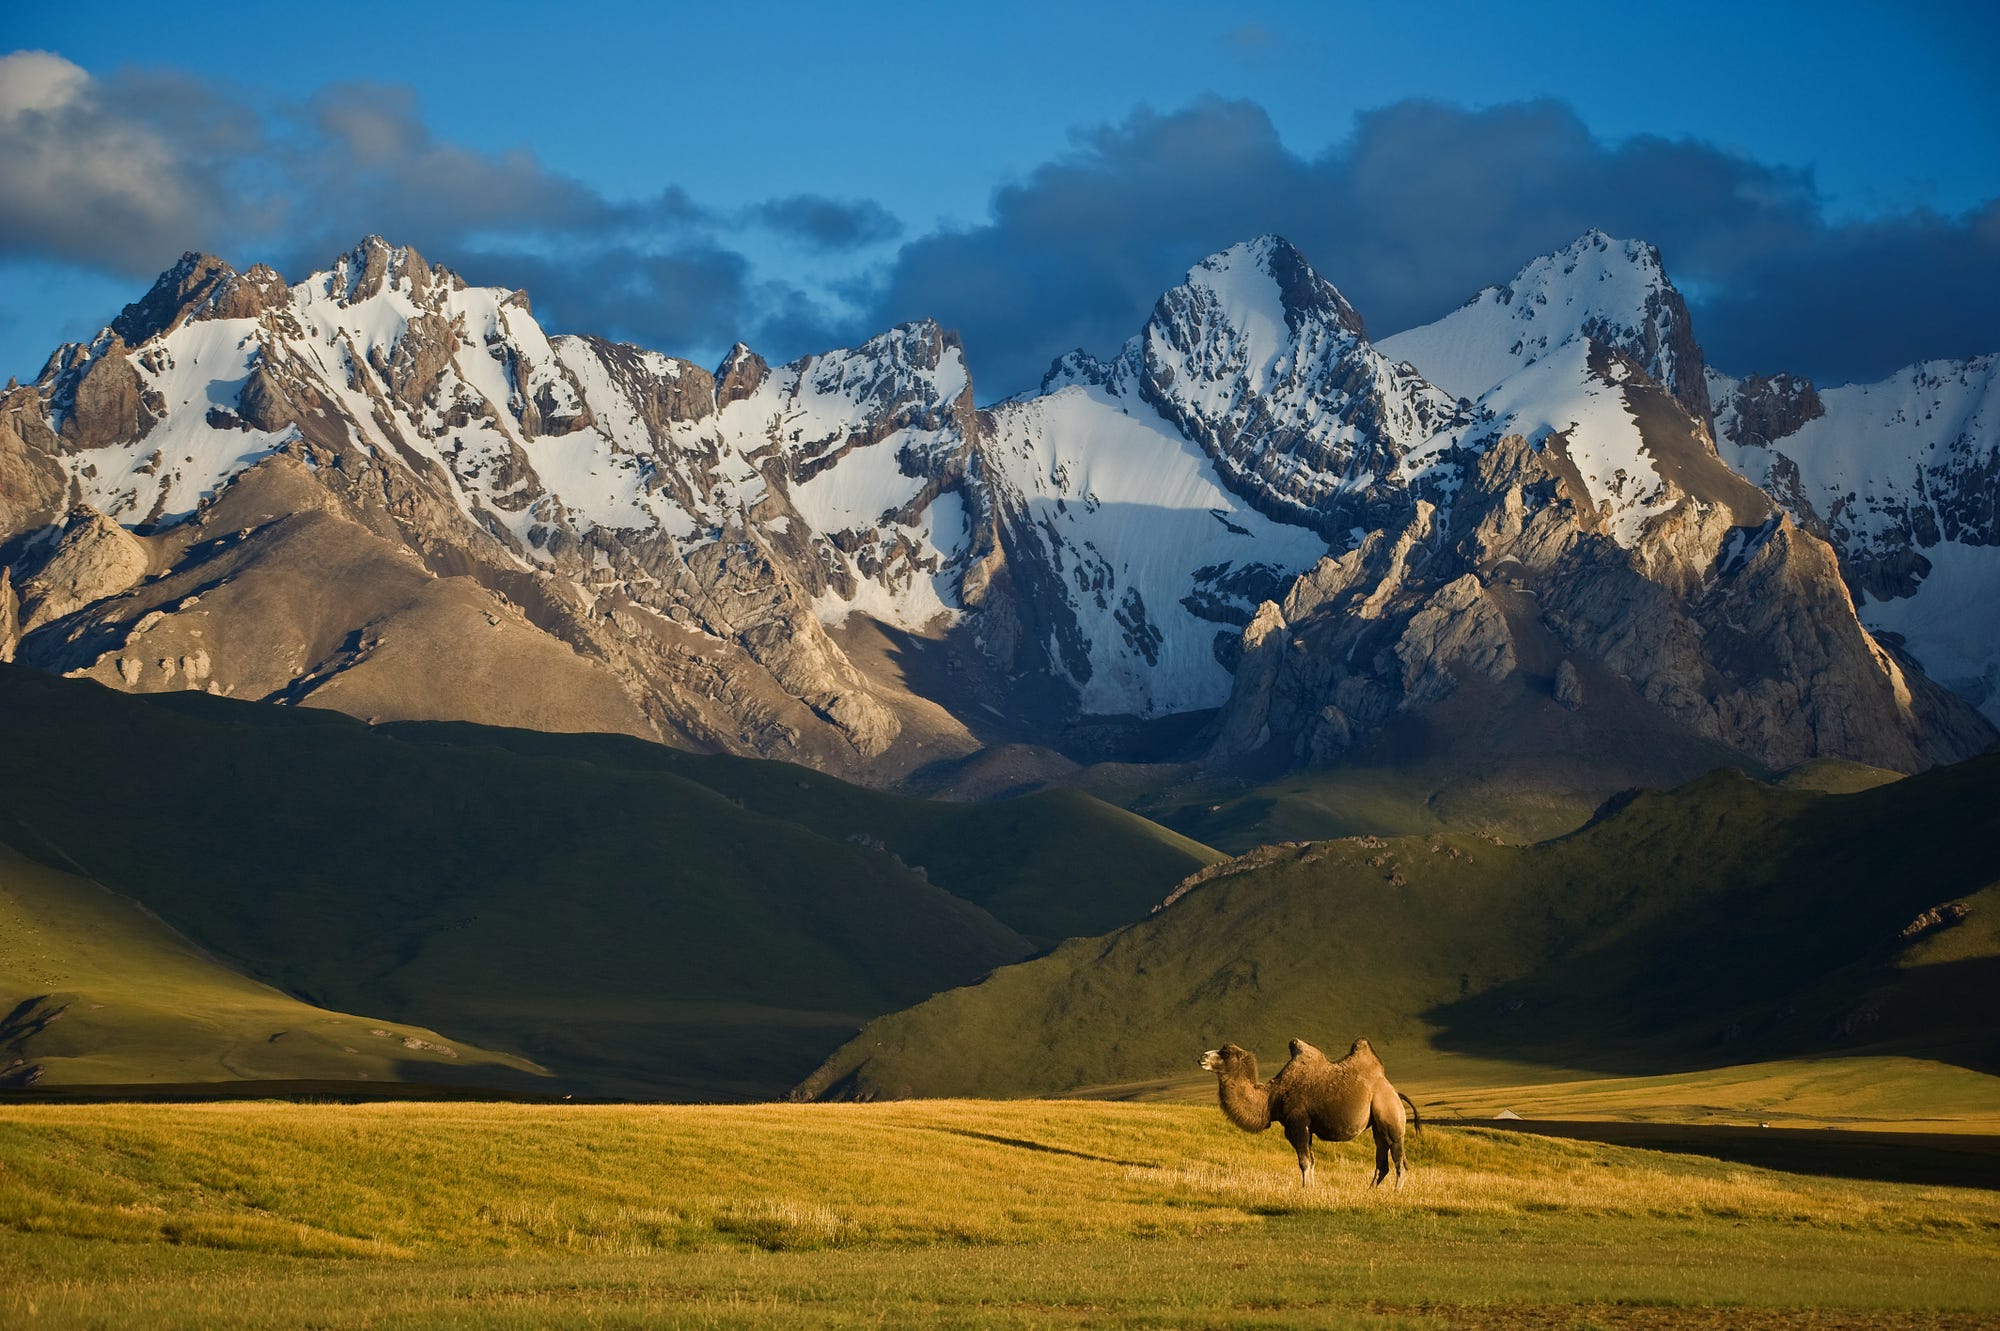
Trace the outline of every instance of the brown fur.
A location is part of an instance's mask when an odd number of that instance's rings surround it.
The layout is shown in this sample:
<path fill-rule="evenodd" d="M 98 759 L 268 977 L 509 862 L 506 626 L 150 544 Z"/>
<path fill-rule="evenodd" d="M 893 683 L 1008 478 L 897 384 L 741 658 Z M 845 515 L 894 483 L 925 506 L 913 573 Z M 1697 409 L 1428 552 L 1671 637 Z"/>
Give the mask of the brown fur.
<path fill-rule="evenodd" d="M 1393 1163 L 1399 1188 L 1404 1174 L 1405 1098 L 1393 1087 L 1367 1039 L 1357 1039 L 1346 1056 L 1336 1061 L 1301 1039 L 1290 1041 L 1291 1058 L 1273 1079 L 1259 1084 L 1256 1056 L 1231 1043 L 1205 1053 L 1200 1066 L 1217 1074 L 1220 1103 L 1225 1115 L 1242 1130 L 1255 1133 L 1280 1123 L 1298 1158 L 1302 1185 L 1310 1184 L 1314 1173 L 1312 1138 L 1347 1142 L 1366 1129 L 1372 1132 L 1376 1148 L 1375 1184 L 1382 1183 Z"/>

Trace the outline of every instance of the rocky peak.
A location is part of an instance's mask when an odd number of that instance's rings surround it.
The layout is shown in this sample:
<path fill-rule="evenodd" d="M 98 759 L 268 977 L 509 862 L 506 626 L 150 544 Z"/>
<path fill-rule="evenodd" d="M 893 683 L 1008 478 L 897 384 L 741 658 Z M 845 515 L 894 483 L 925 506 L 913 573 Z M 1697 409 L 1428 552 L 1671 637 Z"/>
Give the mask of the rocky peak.
<path fill-rule="evenodd" d="M 1084 349 L 1079 347 L 1055 358 L 1034 392 L 1020 395 L 1026 397 L 1046 395 L 1073 385 L 1106 385 L 1114 375 L 1114 362 L 1102 361 Z"/>
<path fill-rule="evenodd" d="M 944 368 L 948 359 L 962 372 L 964 365 L 961 340 L 955 331 L 946 330 L 934 320 L 923 319 L 899 325 L 864 342 L 849 354 L 833 353 L 817 359 L 824 364 L 838 363 L 849 370 L 865 362 L 881 364 L 897 375 L 929 375 Z"/>
<path fill-rule="evenodd" d="M 61 536 L 38 566 L 24 579 L 20 591 L 20 626 L 23 633 L 101 599 L 126 591 L 144 576 L 149 562 L 143 545 L 116 523 L 86 505 L 77 506 L 68 514 Z"/>
<path fill-rule="evenodd" d="M 1275 282 L 1288 326 L 1295 334 L 1311 322 L 1334 323 L 1359 337 L 1366 337 L 1361 316 L 1332 283 L 1319 276 L 1297 248 L 1280 236 L 1267 235 L 1238 248 L 1250 262 Z"/>
<path fill-rule="evenodd" d="M 944 430 L 954 419 L 968 420 L 972 410 L 972 383 L 958 335 L 927 319 L 900 325 L 855 347 L 804 358 L 785 367 L 796 378 L 792 397 L 818 404 L 817 411 L 863 412 L 872 424 L 869 434 L 879 437 L 894 429 Z"/>
<path fill-rule="evenodd" d="M 1272 515 L 1345 534 L 1357 511 L 1391 497 L 1397 461 L 1412 449 L 1467 422 L 1456 403 L 1409 370 L 1389 362 L 1363 337 L 1361 320 L 1346 299 L 1281 238 L 1267 237 L 1222 251 L 1190 269 L 1186 282 L 1161 296 L 1138 346 L 1140 394 L 1211 455 L 1227 480 Z"/>
<path fill-rule="evenodd" d="M 1361 318 L 1336 288 L 1314 271 L 1297 249 L 1279 236 L 1267 236 L 1212 254 L 1189 270 L 1182 284 L 1161 295 L 1146 333 L 1149 353 L 1155 343 L 1186 348 L 1238 349 L 1242 359 L 1261 361 L 1263 370 L 1298 342 L 1329 336 L 1344 341 L 1363 338 Z"/>
<path fill-rule="evenodd" d="M 749 398 L 763 384 L 770 372 L 768 362 L 740 341 L 733 345 L 715 373 L 715 403 L 718 408 Z"/>
<path fill-rule="evenodd" d="M 1755 375 L 1738 382 L 1711 385 L 1724 391 L 1712 394 L 1716 436 L 1740 447 L 1766 447 L 1797 432 L 1803 425 L 1826 414 L 1816 386 L 1808 379 L 1785 373 L 1770 376 Z"/>
<path fill-rule="evenodd" d="M 262 310 L 257 305 L 255 286 L 243 286 L 233 268 L 218 257 L 190 251 L 157 279 L 147 294 L 135 303 L 127 305 L 109 327 L 127 346 L 138 346 L 210 306 L 222 295 L 230 306 L 243 306 L 240 316 L 233 312 L 220 317 L 253 317 Z"/>
<path fill-rule="evenodd" d="M 1518 369 L 1533 364 L 1567 342 L 1584 336 L 1632 356 L 1652 379 L 1664 386 L 1698 421 L 1710 420 L 1711 408 L 1703 358 L 1683 297 L 1669 280 L 1659 250 L 1644 241 L 1615 239 L 1594 229 L 1557 252 L 1532 260 L 1507 284 L 1485 288 L 1440 321 L 1381 340 L 1383 353 L 1408 361 L 1444 391 L 1470 400 L 1479 398 Z"/>
<path fill-rule="evenodd" d="M 392 245 L 380 236 L 371 234 L 346 253 L 338 257 L 324 274 L 315 274 L 314 278 L 330 296 L 350 305 L 407 283 L 412 296 L 420 301 L 440 274 L 446 277 L 449 287 L 463 286 L 446 270 L 433 270 L 412 247 Z"/>
<path fill-rule="evenodd" d="M 1825 545 L 1778 514 L 1758 492 L 1698 463 L 1696 447 L 1705 438 L 1665 391 L 1644 380 L 1657 401 L 1634 410 L 1677 414 L 1685 426 L 1678 446 L 1662 452 L 1657 482 L 1667 501 L 1652 507 L 1636 535 L 1609 530 L 1626 515 L 1579 481 L 1605 479 L 1585 426 L 1563 447 L 1510 433 L 1466 461 L 1449 511 L 1419 501 L 1400 535 L 1382 529 L 1298 579 L 1281 604 L 1282 617 L 1262 614 L 1244 634 L 1233 694 L 1218 723 L 1217 758 L 1235 758 L 1272 744 L 1285 762 L 1335 760 L 1400 713 L 1440 704 L 1466 686 L 1495 689 L 1476 707 L 1507 707 L 1528 718 L 1546 697 L 1591 725 L 1617 721 L 1612 695 L 1641 698 L 1680 733 L 1719 743 L 1776 767 L 1831 755 L 1906 770 L 1967 757 L 1991 741 L 1991 733 L 1967 707 L 1890 659 L 1863 631 Z"/>

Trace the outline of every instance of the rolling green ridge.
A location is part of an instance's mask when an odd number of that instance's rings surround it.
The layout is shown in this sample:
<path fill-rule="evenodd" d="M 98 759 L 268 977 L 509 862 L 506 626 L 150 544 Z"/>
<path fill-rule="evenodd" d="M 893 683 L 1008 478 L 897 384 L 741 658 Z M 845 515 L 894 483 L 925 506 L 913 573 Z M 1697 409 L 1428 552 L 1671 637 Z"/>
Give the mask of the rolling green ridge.
<path fill-rule="evenodd" d="M 0 765 L 0 839 L 42 863 L 83 875 L 140 903 L 226 963 L 319 1006 L 382 1014 L 510 1050 L 548 1066 L 566 1086 L 602 1093 L 734 1098 L 774 1094 L 798 1079 L 862 1021 L 1031 954 L 1061 919 L 1127 916 L 1216 854 L 1093 800 L 1046 801 L 1030 815 L 888 799 L 770 763 L 749 772 L 675 754 L 660 765 L 606 742 L 442 726 L 389 734 L 343 716 L 185 695 L 135 696 L 0 666 L 0 725 L 10 761 Z M 1044 876 L 1043 892 L 1026 891 L 1008 862 L 1055 864 L 1077 843 L 1092 844 L 1098 878 Z M 788 782 L 817 825 L 771 815 L 753 796 Z M 675 765 L 739 782 L 735 793 L 676 774 Z M 1019 839 L 1014 848 L 982 838 L 1010 815 Z M 992 909 L 955 894 L 955 868 Z"/>
<path fill-rule="evenodd" d="M 93 884 L 35 863 L 0 845 L 0 1086 L 36 1085 L 231 1082 L 308 1079 L 469 1084 L 487 1087 L 535 1087 L 547 1075 L 530 1063 L 440 1036 L 432 1030 L 315 1008 L 222 966 L 137 906 Z"/>
<path fill-rule="evenodd" d="M 906 797 L 859 787 L 792 764 L 722 755 L 697 755 L 618 735 L 575 735 L 426 722 L 392 724 L 381 730 L 414 743 L 488 746 L 526 755 L 574 760 L 639 772 L 671 774 L 704 785 L 748 810 L 790 821 L 822 836 L 881 844 L 884 849 L 1041 944 L 1104 931 L 1145 915 L 1180 877 L 1226 857 L 1214 849 L 1079 790 L 1058 788 L 988 804 L 960 804 Z"/>
<path fill-rule="evenodd" d="M 1829 795 L 1719 771 L 1671 792 L 1635 794 L 1573 835 L 1522 848 L 1462 834 L 1273 845 L 1232 862 L 1149 919 L 1100 938 L 1073 940 L 1052 953 L 871 1024 L 800 1089 L 828 1096 L 997 1095 L 1063 1091 L 1184 1074 L 1200 1051 L 1228 1038 L 1277 1061 L 1294 1034 L 1332 1049 L 1367 1034 L 1392 1069 L 1424 1071 L 1464 1057 L 1573 1072 L 1648 1074 L 1863 1046 L 1930 1051 L 1973 1068 L 2000 1067 L 2000 945 L 1991 923 L 2000 892 L 2000 755 L 1857 792 Z M 1971 913 L 1920 927 L 1924 913 L 1956 901 Z"/>

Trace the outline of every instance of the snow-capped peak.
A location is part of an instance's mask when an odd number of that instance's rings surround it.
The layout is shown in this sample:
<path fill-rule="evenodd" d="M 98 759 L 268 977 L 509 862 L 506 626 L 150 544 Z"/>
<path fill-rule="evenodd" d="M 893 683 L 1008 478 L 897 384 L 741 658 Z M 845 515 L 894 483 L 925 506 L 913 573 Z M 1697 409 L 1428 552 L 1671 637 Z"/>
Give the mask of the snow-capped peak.
<path fill-rule="evenodd" d="M 1420 377 L 1391 363 L 1369 344 L 1353 306 L 1283 238 L 1268 236 L 1221 251 L 1192 268 L 1185 282 L 1162 296 L 1142 337 L 1140 390 L 1157 409 L 1214 457 L 1227 480 L 1301 520 L 1344 533 L 1351 524 L 1340 512 L 1377 490 L 1400 457 L 1464 422 L 1455 402 Z"/>
<path fill-rule="evenodd" d="M 1593 228 L 1564 248 L 1531 261 L 1508 283 L 1482 289 L 1457 310 L 1435 322 L 1385 338 L 1378 345 L 1386 355 L 1410 362 L 1432 382 L 1457 397 L 1477 399 L 1519 369 L 1535 363 L 1570 340 L 1587 337 L 1632 357 L 1648 375 L 1668 389 L 1699 421 L 1709 419 L 1709 402 L 1702 356 L 1683 299 L 1668 277 L 1658 248 L 1639 240 L 1619 240 Z"/>
<path fill-rule="evenodd" d="M 314 273 L 307 281 L 337 301 L 350 302 L 364 301 L 385 289 L 405 289 L 419 297 L 434 283 L 441 280 L 449 289 L 464 289 L 464 282 L 447 269 L 431 267 L 413 247 L 393 245 L 380 236 L 371 234 L 334 260 L 327 271 Z"/>
<path fill-rule="evenodd" d="M 1333 284 L 1322 278 L 1292 244 L 1278 235 L 1267 235 L 1228 248 L 1203 260 L 1187 273 L 1186 284 L 1211 293 L 1219 310 L 1233 324 L 1248 331 L 1269 328 L 1281 327 L 1295 335 L 1307 324 L 1315 322 L 1335 325 L 1360 338 L 1364 328 L 1359 314 Z"/>

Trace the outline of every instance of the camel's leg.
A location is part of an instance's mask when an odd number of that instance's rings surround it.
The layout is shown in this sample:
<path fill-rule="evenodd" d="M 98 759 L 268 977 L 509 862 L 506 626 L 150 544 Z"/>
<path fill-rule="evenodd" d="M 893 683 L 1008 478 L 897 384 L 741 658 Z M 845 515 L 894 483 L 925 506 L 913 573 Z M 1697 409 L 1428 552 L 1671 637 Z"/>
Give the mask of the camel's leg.
<path fill-rule="evenodd" d="M 1379 1111 L 1371 1115 L 1370 1124 L 1376 1148 L 1376 1171 L 1372 1186 L 1378 1185 L 1385 1179 L 1393 1162 L 1396 1175 L 1396 1187 L 1401 1188 L 1406 1167 L 1404 1144 L 1404 1124 L 1399 1114 L 1387 1115 Z"/>
<path fill-rule="evenodd" d="M 1286 1137 L 1296 1151 L 1300 1170 L 1302 1187 L 1311 1185 L 1314 1175 L 1314 1165 L 1310 1126 L 1304 1122 L 1284 1124 Z"/>
<path fill-rule="evenodd" d="M 1386 1176 L 1392 1162 L 1396 1172 L 1396 1186 L 1401 1188 L 1406 1167 L 1404 1145 L 1406 1121 L 1400 1096 L 1384 1082 L 1374 1095 L 1369 1122 L 1377 1148 L 1377 1171 L 1373 1182 L 1378 1186 Z"/>

